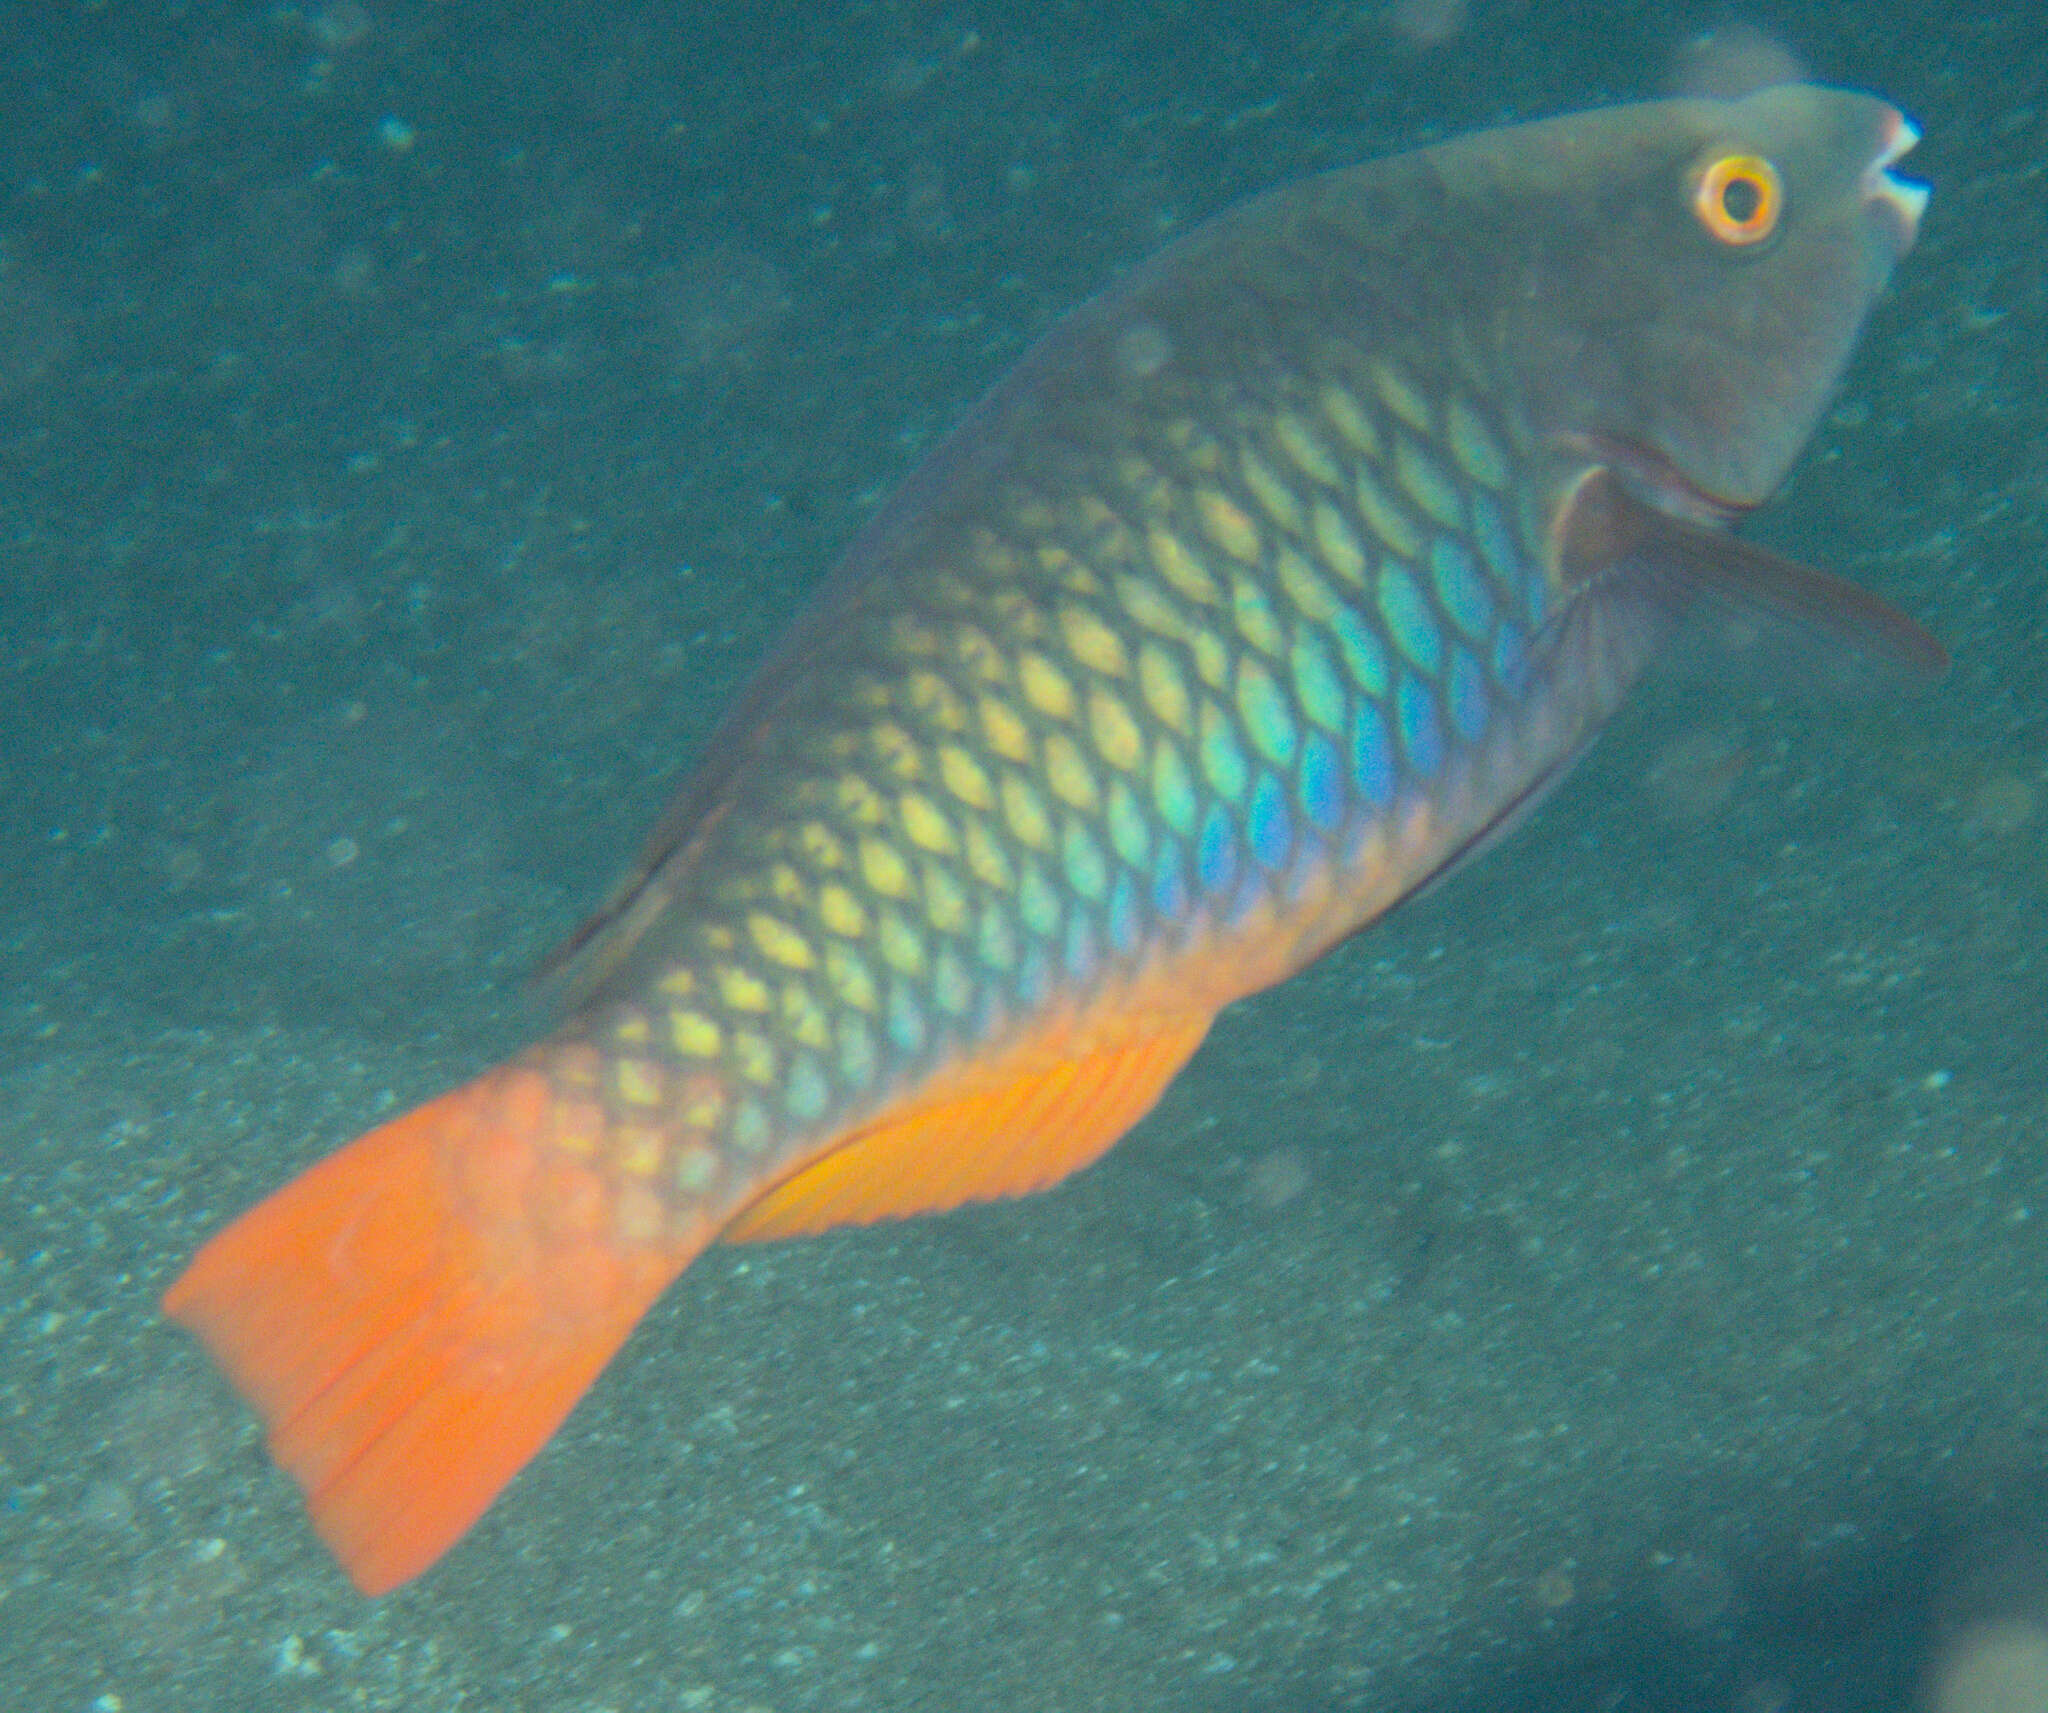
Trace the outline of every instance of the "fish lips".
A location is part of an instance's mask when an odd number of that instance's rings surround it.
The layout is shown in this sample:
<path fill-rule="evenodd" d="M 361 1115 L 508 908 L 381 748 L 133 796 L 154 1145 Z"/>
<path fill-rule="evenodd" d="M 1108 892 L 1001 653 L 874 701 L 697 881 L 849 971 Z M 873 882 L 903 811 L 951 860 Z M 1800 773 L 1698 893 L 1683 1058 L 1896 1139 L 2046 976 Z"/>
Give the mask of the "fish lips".
<path fill-rule="evenodd" d="M 1895 259 L 1903 257 L 1912 247 L 1932 191 L 1926 183 L 1898 175 L 1891 168 L 1921 140 L 1921 130 L 1894 108 L 1889 112 L 1879 153 L 1863 175 L 1863 198 L 1893 243 Z"/>

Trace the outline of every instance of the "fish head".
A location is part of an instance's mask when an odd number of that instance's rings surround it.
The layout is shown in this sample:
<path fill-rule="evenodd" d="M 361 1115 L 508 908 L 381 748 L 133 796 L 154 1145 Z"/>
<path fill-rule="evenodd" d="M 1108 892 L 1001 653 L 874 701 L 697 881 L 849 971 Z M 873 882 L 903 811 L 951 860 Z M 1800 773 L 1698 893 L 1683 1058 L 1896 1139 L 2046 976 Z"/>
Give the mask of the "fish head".
<path fill-rule="evenodd" d="M 1625 107 L 1519 130 L 1524 145 L 1511 168 L 1527 193 L 1507 199 L 1522 230 L 1504 249 L 1510 274 L 1491 283 L 1504 314 L 1501 345 L 1530 429 L 1556 453 L 1566 485 L 1594 464 L 1607 466 L 1660 508 L 1701 519 L 1722 519 L 1755 507 L 1776 488 L 1833 397 L 1869 310 L 1914 239 L 1929 191 L 1891 171 L 1919 134 L 1900 112 L 1871 96 L 1805 84 L 1779 84 L 1735 100 L 1679 100 Z"/>

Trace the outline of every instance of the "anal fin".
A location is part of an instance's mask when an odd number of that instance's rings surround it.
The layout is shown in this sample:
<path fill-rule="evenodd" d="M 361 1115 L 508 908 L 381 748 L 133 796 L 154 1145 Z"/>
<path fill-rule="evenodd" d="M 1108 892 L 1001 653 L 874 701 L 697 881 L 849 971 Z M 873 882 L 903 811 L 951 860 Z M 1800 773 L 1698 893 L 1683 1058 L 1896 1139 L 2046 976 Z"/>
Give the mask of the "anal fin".
<path fill-rule="evenodd" d="M 886 1112 L 750 1204 L 722 1232 L 726 1239 L 746 1241 L 813 1234 L 833 1227 L 942 1211 L 968 1203 L 1042 1191 L 1098 1159 L 1148 1111 L 1203 1040 L 1214 1013 L 1195 1013 L 1119 1015 L 1039 1033 L 961 1074 L 919 1091 L 912 1103 Z"/>

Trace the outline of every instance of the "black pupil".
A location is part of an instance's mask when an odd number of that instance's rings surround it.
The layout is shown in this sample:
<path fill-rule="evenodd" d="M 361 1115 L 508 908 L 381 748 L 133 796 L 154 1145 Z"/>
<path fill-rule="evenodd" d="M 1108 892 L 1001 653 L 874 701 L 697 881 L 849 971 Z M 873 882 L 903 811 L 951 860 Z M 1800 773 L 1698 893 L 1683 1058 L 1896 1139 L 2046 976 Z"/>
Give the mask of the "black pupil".
<path fill-rule="evenodd" d="M 1722 191 L 1721 200 L 1724 213 L 1736 225 L 1747 225 L 1756 217 L 1762 206 L 1763 192 L 1752 178 L 1729 179 Z"/>

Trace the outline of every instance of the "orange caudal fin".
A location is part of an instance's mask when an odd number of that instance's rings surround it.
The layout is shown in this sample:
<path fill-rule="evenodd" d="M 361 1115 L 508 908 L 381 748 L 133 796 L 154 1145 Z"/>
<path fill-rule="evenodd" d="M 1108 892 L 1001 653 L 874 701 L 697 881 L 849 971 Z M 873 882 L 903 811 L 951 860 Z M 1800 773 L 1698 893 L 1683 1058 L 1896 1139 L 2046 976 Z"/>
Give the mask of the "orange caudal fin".
<path fill-rule="evenodd" d="M 538 1144 L 550 1105 L 545 1079 L 531 1070 L 504 1067 L 376 1129 L 313 1167 L 212 1238 L 164 1297 L 166 1313 L 193 1330 L 265 1421 L 272 1456 L 303 1488 L 315 1527 L 362 1591 L 379 1594 L 421 1573 L 458 1539 L 547 1440 L 694 1249 L 625 1250 L 608 1233 L 595 1180 L 546 1160 Z"/>

